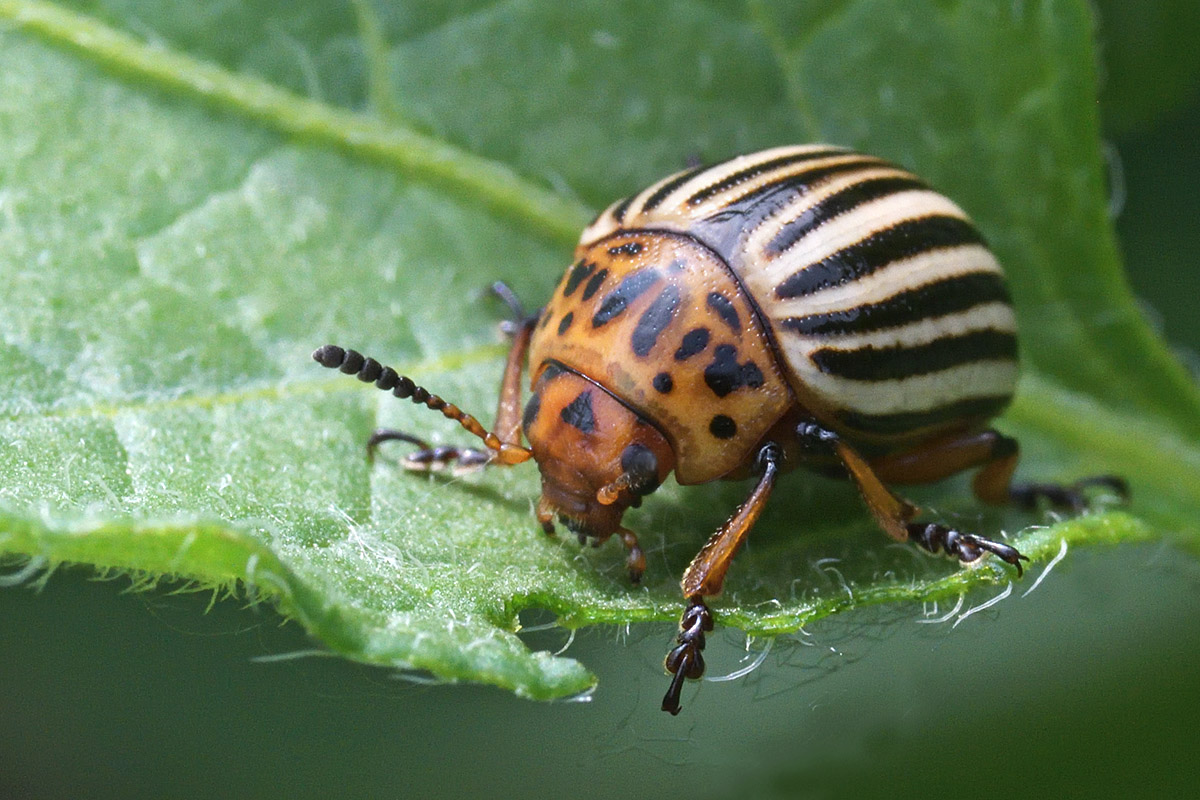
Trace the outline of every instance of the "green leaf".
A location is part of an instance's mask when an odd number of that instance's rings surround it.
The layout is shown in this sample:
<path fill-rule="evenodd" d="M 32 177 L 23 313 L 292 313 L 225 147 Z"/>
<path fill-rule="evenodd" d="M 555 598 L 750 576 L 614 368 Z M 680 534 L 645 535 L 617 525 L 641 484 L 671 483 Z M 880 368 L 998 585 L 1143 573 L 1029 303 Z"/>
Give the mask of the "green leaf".
<path fill-rule="evenodd" d="M 1194 46 L 1200 35 L 1200 6 L 1190 0 L 1144 0 L 1138 3 L 1130 3 L 1119 0 L 1095 0 L 1099 44 L 1104 66 L 1100 93 L 1106 126 L 1117 133 L 1149 128 L 1174 112 L 1196 95 L 1200 82 L 1200 50 Z"/>
<path fill-rule="evenodd" d="M 1003 427 L 1023 440 L 1023 474 L 1048 480 L 1112 471 L 1133 479 L 1134 506 L 1034 529 L 1029 515 L 991 512 L 968 520 L 979 529 L 1022 531 L 1013 541 L 1036 562 L 1079 544 L 1169 536 L 1194 547 L 1199 537 L 1200 396 L 1129 300 L 1106 213 L 1087 10 L 1083 2 L 900 4 L 859 0 L 804 5 L 677 2 L 630 11 L 604 3 L 451 3 L 405 8 L 301 4 L 282 22 L 263 4 L 85 3 L 75 9 L 29 0 L 0 0 L 0 268 L 6 290 L 0 308 L 0 551 L 33 560 L 27 571 L 68 561 L 250 588 L 272 599 L 331 650 L 364 662 L 426 670 L 441 679 L 483 681 L 540 699 L 584 692 L 594 680 L 578 662 L 528 650 L 516 635 L 522 609 L 549 609 L 563 626 L 675 619 L 681 607 L 675 580 L 705 537 L 744 495 L 745 485 L 664 489 L 629 519 L 649 552 L 647 584 L 629 588 L 616 544 L 594 552 L 541 536 L 529 512 L 539 484 L 532 466 L 459 479 L 408 475 L 386 459 L 368 465 L 362 443 L 376 424 L 462 441 L 445 423 L 311 363 L 312 347 L 333 340 L 376 355 L 482 418 L 494 406 L 504 347 L 486 285 L 504 277 L 533 305 L 548 294 L 569 259 L 572 238 L 594 208 L 700 156 L 713 159 L 774 144 L 822 138 L 888 155 L 926 175 L 976 216 L 1012 275 L 1029 371 Z M 968 570 L 885 543 L 845 484 L 794 475 L 733 568 L 718 620 L 756 634 L 784 633 L 832 613 L 884 602 L 948 599 L 1014 576 L 991 562 Z M 947 517 L 978 514 L 962 478 L 915 494 Z"/>

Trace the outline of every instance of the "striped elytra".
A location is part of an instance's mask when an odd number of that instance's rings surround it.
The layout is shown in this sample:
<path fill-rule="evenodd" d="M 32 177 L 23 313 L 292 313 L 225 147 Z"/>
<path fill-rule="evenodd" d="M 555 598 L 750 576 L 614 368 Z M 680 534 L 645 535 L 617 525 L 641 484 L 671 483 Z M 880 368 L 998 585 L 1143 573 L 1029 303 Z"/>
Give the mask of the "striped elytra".
<path fill-rule="evenodd" d="M 609 207 L 583 232 L 574 263 L 543 313 L 550 326 L 534 334 L 531 366 L 551 359 L 591 377 L 659 426 L 678 452 L 677 476 L 684 483 L 701 483 L 734 470 L 780 417 L 797 406 L 871 453 L 904 447 L 949 430 L 975 425 L 999 413 L 1010 400 L 1017 376 L 1016 327 L 1002 271 L 975 226 L 958 206 L 913 175 L 881 159 L 828 145 L 776 148 L 672 175 Z M 713 419 L 731 419 L 735 434 L 714 437 Z M 588 325 L 562 327 L 567 319 L 587 319 Z M 715 427 L 727 434 L 731 426 L 723 421 Z"/>
<path fill-rule="evenodd" d="M 836 147 L 816 145 L 778 148 L 674 174 L 608 207 L 583 233 L 574 258 L 546 306 L 531 317 L 503 283 L 493 287 L 513 311 L 513 336 L 493 429 L 409 379 L 358 353 L 329 344 L 312 354 L 317 361 L 439 412 L 482 440 L 486 450 L 434 447 L 405 432 L 376 430 L 368 447 L 396 439 L 421 448 L 404 462 L 409 467 L 512 465 L 535 460 L 543 481 L 535 516 L 547 534 L 560 522 L 584 541 L 621 540 L 631 580 L 639 581 L 647 565 L 636 534 L 622 525 L 623 516 L 674 472 L 681 485 L 754 475 L 754 489 L 688 564 L 680 583 L 685 605 L 677 637 L 663 664 L 672 677 L 661 708 L 678 713 L 683 682 L 703 675 L 705 636 L 715 622 L 705 600 L 720 594 L 730 563 L 767 503 L 780 473 L 804 466 L 853 481 L 874 520 L 888 536 L 971 563 L 990 553 L 1021 572 L 1022 554 L 1010 544 L 917 518 L 920 511 L 889 486 L 932 482 L 975 468 L 972 491 L 982 502 L 1034 508 L 1040 500 L 1077 511 L 1086 507 L 1085 489 L 1098 486 L 1126 495 L 1123 480 L 1106 475 L 1066 485 L 1012 482 L 1020 453 L 1016 442 L 986 425 L 1009 403 L 1017 378 L 1017 330 L 1003 274 L 977 229 L 958 206 L 910 173 L 880 159 Z M 528 362 L 531 397 L 522 405 L 521 378 Z"/>

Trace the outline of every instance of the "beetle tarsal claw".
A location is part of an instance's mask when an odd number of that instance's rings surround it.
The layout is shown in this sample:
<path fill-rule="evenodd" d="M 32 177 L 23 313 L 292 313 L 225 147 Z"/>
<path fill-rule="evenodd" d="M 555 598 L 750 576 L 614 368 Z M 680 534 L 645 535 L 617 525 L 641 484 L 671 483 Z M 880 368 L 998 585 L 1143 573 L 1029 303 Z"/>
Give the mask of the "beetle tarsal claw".
<path fill-rule="evenodd" d="M 943 524 L 915 522 L 906 524 L 909 539 L 932 553 L 936 553 L 941 550 L 965 563 L 970 563 L 980 559 L 985 552 L 989 552 L 1016 568 L 1019 576 L 1023 574 L 1022 561 L 1030 560 L 1010 545 L 973 534 L 964 533 Z"/>
<path fill-rule="evenodd" d="M 688 607 L 682 615 L 679 632 L 676 638 L 677 646 L 670 651 L 664 661 L 664 669 L 673 675 L 670 685 L 662 701 L 662 709 L 675 716 L 682 709 L 679 702 L 684 679 L 697 680 L 704 674 L 705 668 L 702 652 L 706 645 L 705 632 L 713 630 L 714 625 L 711 612 L 700 596 L 690 598 Z"/>

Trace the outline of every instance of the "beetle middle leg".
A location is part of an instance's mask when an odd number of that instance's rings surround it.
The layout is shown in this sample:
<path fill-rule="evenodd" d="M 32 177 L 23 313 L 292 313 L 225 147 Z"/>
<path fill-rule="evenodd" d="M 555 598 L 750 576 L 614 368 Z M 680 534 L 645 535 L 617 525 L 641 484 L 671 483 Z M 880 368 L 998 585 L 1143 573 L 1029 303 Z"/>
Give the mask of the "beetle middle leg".
<path fill-rule="evenodd" d="M 764 509 L 776 481 L 783 453 L 776 444 L 767 443 L 758 453 L 753 469 L 759 474 L 758 483 L 749 496 L 717 532 L 713 534 L 687 568 L 681 581 L 681 588 L 688 605 L 682 616 L 675 646 L 666 657 L 664 667 L 674 676 L 662 703 L 662 709 L 674 715 L 680 712 L 680 695 L 684 679 L 698 680 L 706 670 L 701 651 L 705 648 L 705 632 L 713 630 L 713 618 L 703 598 L 719 594 L 732 559 Z"/>
<path fill-rule="evenodd" d="M 797 442 L 802 453 L 836 456 L 853 480 L 872 515 L 883 530 L 896 541 L 910 541 L 933 553 L 941 550 L 965 563 L 975 562 L 988 551 L 1022 571 L 1021 561 L 1029 559 L 1009 545 L 936 522 L 913 521 L 920 509 L 888 489 L 883 480 L 890 478 L 895 482 L 930 482 L 987 461 L 978 455 L 983 450 L 978 441 L 968 446 L 955 447 L 961 440 L 955 439 L 943 448 L 931 451 L 913 451 L 894 458 L 886 457 L 869 463 L 837 434 L 813 422 L 803 422 L 796 429 Z M 989 465 L 993 470 L 983 482 L 985 491 L 994 492 L 993 483 L 1006 475 L 1010 478 L 1016 459 L 1008 460 L 1015 453 L 993 458 Z M 977 478 L 976 493 L 980 493 L 980 483 Z M 896 478 L 901 474 L 907 479 Z"/>

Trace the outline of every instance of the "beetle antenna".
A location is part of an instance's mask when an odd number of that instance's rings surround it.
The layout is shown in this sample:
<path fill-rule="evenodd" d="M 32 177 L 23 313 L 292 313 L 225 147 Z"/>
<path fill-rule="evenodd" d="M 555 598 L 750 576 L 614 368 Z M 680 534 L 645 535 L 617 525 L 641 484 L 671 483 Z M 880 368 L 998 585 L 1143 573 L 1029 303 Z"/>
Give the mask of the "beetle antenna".
<path fill-rule="evenodd" d="M 441 413 L 447 418 L 458 422 L 464 429 L 481 439 L 487 448 L 494 452 L 497 460 L 505 464 L 519 464 L 532 457 L 532 451 L 517 444 L 504 442 L 494 433 L 487 430 L 476 418 L 413 382 L 409 377 L 401 375 L 391 368 L 354 350 L 330 344 L 313 351 L 312 358 L 321 365 L 354 376 L 364 383 L 374 383 L 379 390 L 390 391 L 396 398 L 407 399 Z"/>

